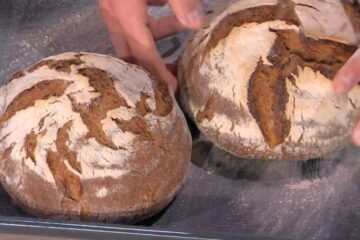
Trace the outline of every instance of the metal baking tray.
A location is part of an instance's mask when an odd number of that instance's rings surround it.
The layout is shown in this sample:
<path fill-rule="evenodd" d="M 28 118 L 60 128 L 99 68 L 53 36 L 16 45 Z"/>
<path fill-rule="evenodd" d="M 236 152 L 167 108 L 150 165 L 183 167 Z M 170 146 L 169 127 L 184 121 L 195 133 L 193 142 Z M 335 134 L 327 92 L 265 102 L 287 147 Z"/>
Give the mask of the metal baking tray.
<path fill-rule="evenodd" d="M 190 123 L 194 138 L 192 165 L 186 184 L 174 201 L 161 213 L 134 226 L 109 225 L 93 223 L 56 222 L 32 217 L 24 212 L 14 204 L 4 190 L 0 189 L 0 239 L 43 239 L 76 239 L 80 238 L 93 239 L 200 239 L 360 239 L 360 151 L 354 147 L 350 146 L 341 152 L 321 159 L 313 159 L 305 162 L 253 160 L 239 159 L 217 148 L 201 136 Z M 0 83 L 4 83 L 12 73 L 33 63 L 46 56 L 67 51 L 86 51 L 114 55 L 113 49 L 99 13 L 96 0 L 0 0 Z M 189 33 L 185 31 L 180 34 L 158 42 L 158 48 L 168 62 L 175 61 Z M 204 2 L 208 12 L 228 1 L 222 0 L 209 0 Z M 161 16 L 169 13 L 169 7 L 150 8 L 150 13 L 155 16 Z"/>

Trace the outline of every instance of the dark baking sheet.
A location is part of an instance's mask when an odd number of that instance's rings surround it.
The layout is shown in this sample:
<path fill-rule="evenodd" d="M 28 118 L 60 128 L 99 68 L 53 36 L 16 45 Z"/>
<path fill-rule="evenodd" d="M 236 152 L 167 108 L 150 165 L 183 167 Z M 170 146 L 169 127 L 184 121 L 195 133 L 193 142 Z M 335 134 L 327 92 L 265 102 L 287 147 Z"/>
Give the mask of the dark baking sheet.
<path fill-rule="evenodd" d="M 0 232 L 59 236 L 92 238 L 97 235 L 129 239 L 133 237 L 160 237 L 155 234 L 165 234 L 164 239 L 168 237 L 193 237 L 185 232 L 200 233 L 207 233 L 207 237 L 234 239 L 255 239 L 255 237 L 276 237 L 296 239 L 360 239 L 360 151 L 350 146 L 341 153 L 321 159 L 310 160 L 306 162 L 249 160 L 236 158 L 215 147 L 204 139 L 194 141 L 193 164 L 184 188 L 170 206 L 158 215 L 139 224 L 143 228 L 137 229 L 115 225 L 86 225 L 82 227 L 74 223 L 64 223 L 44 222 L 28 215 L 16 206 L 1 188 L 0 193 Z M 97 8 L 97 1 L 90 0 L 0 0 L 0 82 L 4 83 L 13 72 L 46 56 L 66 51 L 88 51 L 113 55 L 113 50 Z M 158 47 L 168 61 L 174 61 L 187 35 L 186 31 L 178 36 L 159 42 Z M 206 5 L 208 10 L 219 4 L 223 4 L 226 0 L 207 0 Z M 158 16 L 169 13 L 167 8 L 153 8 L 150 13 Z M 117 233 L 105 233 L 106 226 L 116 229 Z M 54 228 L 52 224 L 66 228 L 61 230 Z M 180 236 L 175 233 L 170 231 L 181 232 Z M 92 229 L 90 233 L 83 229 Z"/>

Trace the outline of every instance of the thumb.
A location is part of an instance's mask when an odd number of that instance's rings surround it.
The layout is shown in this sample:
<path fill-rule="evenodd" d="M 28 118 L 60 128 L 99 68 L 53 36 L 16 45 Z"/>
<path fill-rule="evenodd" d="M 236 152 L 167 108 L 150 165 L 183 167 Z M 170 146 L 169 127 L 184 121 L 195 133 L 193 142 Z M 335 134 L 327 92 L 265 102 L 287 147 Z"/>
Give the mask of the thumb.
<path fill-rule="evenodd" d="M 348 92 L 359 82 L 360 78 L 360 49 L 358 49 L 355 53 L 348 61 L 338 72 L 335 77 L 333 81 L 333 86 L 336 91 L 342 93 L 346 93 Z"/>
<path fill-rule="evenodd" d="M 169 0 L 169 4 L 171 7 L 175 15 L 181 24 L 185 27 L 191 29 L 198 29 L 202 27 L 204 23 L 204 15 L 202 6 L 199 0 Z"/>

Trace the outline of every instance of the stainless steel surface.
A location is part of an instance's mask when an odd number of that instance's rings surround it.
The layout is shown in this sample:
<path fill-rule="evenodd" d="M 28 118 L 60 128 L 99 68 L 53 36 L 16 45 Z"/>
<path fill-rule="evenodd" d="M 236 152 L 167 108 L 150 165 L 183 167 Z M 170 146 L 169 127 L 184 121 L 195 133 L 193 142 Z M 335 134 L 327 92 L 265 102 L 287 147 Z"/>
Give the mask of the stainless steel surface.
<path fill-rule="evenodd" d="M 171 229 L 181 231 L 192 231 L 243 234 L 262 236 L 287 237 L 297 239 L 360 239 L 360 150 L 350 147 L 338 154 L 322 160 L 313 160 L 306 162 L 284 162 L 238 159 L 224 152 L 205 141 L 198 141 L 194 143 L 193 165 L 184 189 L 169 207 L 160 214 L 140 224 L 157 229 Z M 99 14 L 95 0 L 0 0 L 0 80 L 3 84 L 9 76 L 17 70 L 30 65 L 45 56 L 66 51 L 86 51 L 110 54 L 114 53 Z M 158 43 L 159 50 L 167 55 L 168 62 L 174 60 L 179 51 L 170 51 L 178 48 L 177 44 L 185 41 L 187 34 L 183 34 Z M 0 193 L 0 215 L 29 217 L 10 200 L 3 189 Z M 158 16 L 168 14 L 168 8 L 151 9 L 151 13 Z M 225 1 L 206 1 L 208 9 Z"/>
<path fill-rule="evenodd" d="M 20 239 L 26 236 L 30 240 L 37 240 L 40 236 L 45 236 L 51 239 L 68 240 L 80 239 L 95 240 L 101 239 L 114 240 L 124 239 L 129 240 L 184 240 L 232 240 L 236 239 L 241 240 L 284 240 L 284 238 L 266 238 L 246 235 L 242 235 L 211 233 L 199 233 L 195 234 L 187 232 L 156 229 L 152 229 L 148 227 L 128 226 L 109 224 L 103 224 L 97 223 L 95 224 L 79 222 L 54 221 L 34 219 L 16 218 L 11 218 L 1 217 L 0 222 L 0 238 L 1 240 L 3 235 L 14 237 L 18 235 Z"/>
<path fill-rule="evenodd" d="M 41 236 L 32 235 L 14 234 L 1 234 L 0 232 L 0 239 L 3 240 L 76 240 L 72 238 L 57 237 Z"/>

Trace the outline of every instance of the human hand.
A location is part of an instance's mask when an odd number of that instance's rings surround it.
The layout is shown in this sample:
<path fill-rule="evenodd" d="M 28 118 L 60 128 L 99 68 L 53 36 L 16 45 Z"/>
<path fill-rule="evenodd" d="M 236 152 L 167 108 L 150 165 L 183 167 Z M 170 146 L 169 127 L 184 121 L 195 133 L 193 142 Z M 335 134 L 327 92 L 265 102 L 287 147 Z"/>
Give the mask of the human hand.
<path fill-rule="evenodd" d="M 118 56 L 130 62 L 143 66 L 153 74 L 158 77 L 172 87 L 175 91 L 177 88 L 177 81 L 174 75 L 167 68 L 163 60 L 156 49 L 155 40 L 160 39 L 178 32 L 184 28 L 197 29 L 201 27 L 203 23 L 203 11 L 199 0 L 113 0 L 99 0 L 99 5 L 105 22 L 107 26 L 115 49 Z M 163 5 L 168 2 L 175 15 L 163 17 L 158 19 L 148 15 L 147 10 L 147 5 Z"/>
<path fill-rule="evenodd" d="M 335 77 L 333 81 L 333 86 L 335 90 L 336 91 L 340 93 L 347 93 L 360 82 L 360 49 L 358 49 L 355 53 L 348 61 L 339 71 Z M 356 127 L 353 133 L 353 137 L 352 138 L 354 143 L 360 147 L 360 122 L 359 122 Z"/>

